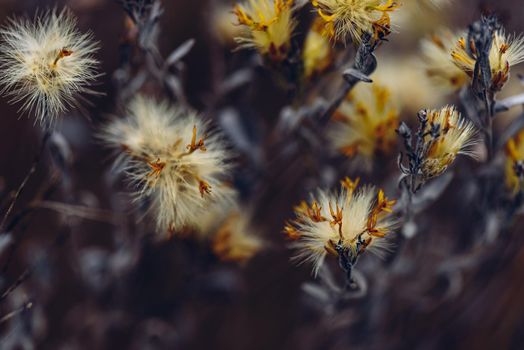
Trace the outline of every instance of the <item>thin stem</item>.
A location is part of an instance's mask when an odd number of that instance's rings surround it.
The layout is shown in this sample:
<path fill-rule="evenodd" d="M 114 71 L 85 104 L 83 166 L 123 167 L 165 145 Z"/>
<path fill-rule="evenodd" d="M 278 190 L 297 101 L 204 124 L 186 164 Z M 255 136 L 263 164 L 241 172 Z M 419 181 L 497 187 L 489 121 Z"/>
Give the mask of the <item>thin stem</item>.
<path fill-rule="evenodd" d="M 14 208 L 15 205 L 18 199 L 21 195 L 31 177 L 35 173 L 38 166 L 41 160 L 49 138 L 50 138 L 50 131 L 46 130 L 43 137 L 39 150 L 33 162 L 31 167 L 20 185 L 17 190 L 8 208 L 4 215 L 2 220 L 0 224 L 0 232 L 2 232 L 9 217 Z"/>
<path fill-rule="evenodd" d="M 11 312 L 0 318 L 0 325 L 9 320 L 15 316 L 27 310 L 29 310 L 32 308 L 33 304 L 30 300 L 23 305 Z"/>

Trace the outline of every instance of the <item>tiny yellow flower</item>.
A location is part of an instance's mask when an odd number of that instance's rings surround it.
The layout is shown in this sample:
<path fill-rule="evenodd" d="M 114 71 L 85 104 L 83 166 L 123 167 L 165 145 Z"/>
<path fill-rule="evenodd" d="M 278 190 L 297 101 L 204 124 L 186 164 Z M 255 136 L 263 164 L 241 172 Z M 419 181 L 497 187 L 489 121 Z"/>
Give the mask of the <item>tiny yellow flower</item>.
<path fill-rule="evenodd" d="M 293 245 L 298 251 L 295 259 L 300 262 L 308 262 L 313 264 L 313 272 L 317 273 L 327 255 L 338 255 L 337 247 L 350 251 L 352 255 L 357 256 L 367 250 L 380 256 L 389 250 L 388 239 L 397 221 L 392 217 L 391 208 L 395 202 L 386 198 L 383 191 L 367 186 L 357 189 L 358 182 L 345 179 L 342 183 L 340 191 L 336 193 L 330 193 L 320 190 L 316 194 L 311 196 L 310 203 L 306 203 L 295 209 L 296 219 L 287 224 L 286 231 L 293 229 L 296 235 Z M 345 186 L 351 183 L 350 190 Z"/>
<path fill-rule="evenodd" d="M 333 148 L 350 158 L 359 160 L 369 167 L 376 156 L 389 154 L 394 151 L 397 138 L 395 131 L 399 122 L 399 113 L 388 89 L 376 83 L 370 84 L 359 84 L 352 90 L 335 114 L 335 120 L 328 129 L 328 137 Z"/>
<path fill-rule="evenodd" d="M 492 77 L 491 86 L 491 90 L 495 92 L 500 91 L 509 79 L 510 73 L 510 67 L 518 64 L 524 61 L 524 36 L 508 36 L 504 31 L 499 31 L 494 34 L 492 46 L 489 55 L 489 59 Z M 473 75 L 476 59 L 476 50 L 473 43 L 466 43 L 465 37 L 461 37 L 457 42 L 454 49 L 452 50 L 451 55 L 454 64 L 470 76 Z M 468 47 L 470 48 L 472 55 L 468 54 Z"/>
<path fill-rule="evenodd" d="M 335 41 L 346 42 L 350 39 L 356 43 L 360 43 L 362 34 L 366 32 L 373 34 L 375 40 L 381 40 L 391 33 L 390 13 L 400 6 L 395 0 L 312 0 L 312 5 L 316 8 L 319 15 L 324 22 L 324 33 Z"/>
<path fill-rule="evenodd" d="M 304 76 L 309 79 L 323 72 L 331 66 L 333 62 L 334 56 L 333 50 L 328 38 L 322 34 L 322 20 L 318 17 L 317 17 L 307 35 L 305 40 L 303 52 Z"/>
<path fill-rule="evenodd" d="M 507 188 L 515 194 L 520 191 L 524 190 L 524 183 L 523 178 L 524 174 L 517 174 L 517 170 L 520 164 L 520 169 L 524 169 L 524 130 L 521 130 L 519 133 L 507 142 L 505 149 L 506 156 L 505 161 L 505 179 Z"/>
<path fill-rule="evenodd" d="M 452 106 L 446 106 L 438 110 L 425 110 L 428 122 L 424 131 L 424 137 L 425 151 L 421 166 L 421 171 L 424 178 L 429 179 L 441 175 L 453 162 L 458 154 L 462 154 L 474 157 L 475 155 L 471 148 L 479 141 L 475 138 L 476 134 L 476 129 L 472 123 L 462 118 L 459 112 Z"/>
<path fill-rule="evenodd" d="M 101 134 L 103 141 L 120 153 L 116 164 L 122 167 L 135 189 L 134 193 L 137 199 L 144 200 L 149 204 L 149 212 L 154 218 L 157 228 L 163 237 L 168 237 L 184 229 L 197 227 L 205 212 L 221 205 L 227 206 L 234 196 L 234 192 L 224 183 L 230 172 L 230 157 L 219 133 L 212 131 L 207 123 L 202 120 L 194 112 L 187 112 L 163 102 L 159 102 L 151 98 L 138 96 L 128 106 L 126 118 L 116 120 L 106 125 Z"/>
<path fill-rule="evenodd" d="M 246 30 L 242 36 L 236 38 L 237 42 L 243 47 L 251 47 L 255 48 L 263 55 L 275 61 L 283 61 L 287 56 L 291 47 L 290 43 L 292 32 L 296 25 L 296 23 L 292 16 L 292 0 L 249 0 L 245 5 L 237 4 L 234 8 L 234 13 L 236 14 L 239 24 L 245 26 Z"/>
<path fill-rule="evenodd" d="M 93 57 L 98 49 L 98 45 L 93 39 L 92 34 L 78 32 L 76 20 L 69 10 L 65 9 L 59 12 L 54 10 L 43 13 L 32 21 L 28 19 L 11 19 L 6 27 L 0 30 L 0 36 L 2 41 L 0 45 L 0 68 L 3 72 L 0 76 L 0 84 L 3 85 L 2 93 L 11 98 L 12 102 L 21 102 L 21 110 L 34 113 L 37 121 L 44 122 L 52 122 L 57 117 L 73 107 L 77 107 L 80 103 L 82 94 L 94 94 L 90 87 L 99 75 L 96 71 L 99 62 Z"/>
<path fill-rule="evenodd" d="M 422 40 L 421 47 L 424 70 L 426 74 L 436 86 L 447 92 L 454 92 L 469 84 L 470 80 L 467 74 L 462 69 L 455 65 L 451 59 L 451 54 L 455 44 L 461 35 L 456 35 L 443 29 L 439 34 L 434 34 L 431 38 Z"/>

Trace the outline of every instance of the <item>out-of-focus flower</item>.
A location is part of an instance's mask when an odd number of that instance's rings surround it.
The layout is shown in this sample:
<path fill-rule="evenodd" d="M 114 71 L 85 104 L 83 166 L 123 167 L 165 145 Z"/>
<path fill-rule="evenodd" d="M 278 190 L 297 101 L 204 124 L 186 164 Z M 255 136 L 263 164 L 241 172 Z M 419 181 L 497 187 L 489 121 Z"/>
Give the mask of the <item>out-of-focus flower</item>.
<path fill-rule="evenodd" d="M 309 79 L 323 72 L 332 65 L 334 57 L 333 49 L 329 41 L 322 33 L 322 20 L 317 17 L 307 35 L 305 40 L 303 52 L 304 76 Z"/>
<path fill-rule="evenodd" d="M 363 32 L 368 32 L 374 35 L 375 40 L 381 40 L 391 33 L 391 23 L 389 13 L 398 8 L 399 4 L 393 0 L 312 0 L 313 5 L 324 22 L 324 33 L 335 41 L 340 41 L 345 43 L 350 37 L 353 42 L 360 43 Z"/>
<path fill-rule="evenodd" d="M 331 124 L 328 130 L 328 137 L 333 147 L 348 157 L 358 159 L 368 166 L 372 164 L 374 157 L 390 153 L 394 150 L 397 137 L 395 130 L 398 125 L 399 119 L 398 109 L 392 99 L 390 91 L 386 88 L 376 83 L 370 84 L 358 84 L 351 92 L 334 115 L 336 121 Z"/>
<path fill-rule="evenodd" d="M 250 215 L 244 215 L 239 212 L 232 212 L 215 234 L 213 238 L 212 247 L 214 253 L 223 261 L 228 261 L 241 263 L 247 261 L 263 248 L 263 242 L 254 231 L 249 219 Z"/>
<path fill-rule="evenodd" d="M 521 130 L 518 134 L 508 141 L 505 148 L 506 153 L 505 166 L 505 177 L 507 186 L 514 194 L 520 191 L 524 190 L 524 130 Z"/>
<path fill-rule="evenodd" d="M 435 85 L 447 92 L 454 92 L 469 84 L 470 80 L 465 71 L 453 63 L 451 56 L 455 43 L 459 40 L 460 35 L 456 35 L 443 29 L 440 33 L 434 35 L 428 39 L 423 39 L 421 43 L 422 61 L 425 73 Z"/>
<path fill-rule="evenodd" d="M 254 47 L 263 55 L 275 61 L 280 61 L 286 58 L 290 49 L 290 41 L 293 29 L 297 26 L 292 16 L 292 0 L 249 0 L 245 5 L 237 4 L 234 8 L 234 12 L 238 19 L 239 24 L 246 27 L 244 34 L 236 39 L 239 44 L 243 47 Z"/>
<path fill-rule="evenodd" d="M 453 162 L 458 154 L 462 154 L 475 157 L 472 147 L 479 142 L 475 137 L 477 133 L 473 124 L 465 119 L 461 117 L 460 113 L 452 106 L 446 106 L 438 110 L 425 110 L 426 120 L 423 129 L 424 154 L 422 156 L 421 171 L 424 179 L 429 179 L 441 175 Z"/>
<path fill-rule="evenodd" d="M 242 27 L 236 24 L 236 16 L 231 10 L 231 6 L 226 6 L 222 4 L 219 4 L 214 8 L 212 16 L 214 35 L 224 44 L 229 46 L 233 46 L 235 42 L 235 38 L 242 34 Z"/>
<path fill-rule="evenodd" d="M 10 20 L 8 25 L 0 31 L 2 42 L 0 46 L 0 68 L 3 72 L 0 76 L 0 83 L 3 87 L 2 92 L 11 98 L 12 102 L 22 102 L 21 110 L 34 113 L 37 120 L 41 122 L 47 121 L 51 122 L 58 116 L 72 107 L 78 106 L 83 94 L 94 94 L 90 87 L 98 76 L 96 69 L 99 63 L 93 56 L 99 48 L 91 33 L 80 33 L 76 27 L 76 20 L 68 9 L 58 12 L 54 10 L 46 12 L 32 20 L 19 18 Z"/>
<path fill-rule="evenodd" d="M 137 97 L 129 105 L 126 118 L 114 121 L 106 126 L 101 135 L 102 139 L 111 146 L 121 152 L 117 162 L 123 165 L 128 176 L 137 189 L 135 194 L 138 199 L 147 199 L 150 203 L 151 214 L 155 217 L 158 230 L 169 235 L 188 227 L 194 227 L 204 212 L 215 205 L 226 204 L 233 196 L 233 192 L 223 181 L 228 177 L 230 169 L 229 161 L 230 157 L 219 133 L 210 130 L 209 125 L 192 112 L 187 112 L 172 106 L 165 102 L 159 102 L 151 98 Z"/>
<path fill-rule="evenodd" d="M 504 31 L 497 31 L 494 35 L 491 49 L 489 54 L 489 58 L 492 77 L 490 89 L 495 92 L 500 91 L 509 79 L 510 73 L 510 67 L 520 63 L 524 61 L 524 36 L 508 36 Z M 461 69 L 470 76 L 473 75 L 476 59 L 476 50 L 473 43 L 467 43 L 465 38 L 461 37 L 450 54 L 455 65 Z M 468 53 L 468 46 L 471 53 Z"/>
<path fill-rule="evenodd" d="M 358 188 L 358 182 L 345 179 L 342 183 L 341 190 L 336 193 L 330 193 L 320 190 L 314 195 L 312 195 L 309 203 L 304 202 L 299 206 L 295 208 L 296 219 L 287 224 L 285 233 L 293 232 L 294 246 L 298 251 L 295 259 L 300 262 L 312 263 L 314 274 L 316 274 L 328 254 L 338 256 L 342 250 L 355 257 L 368 250 L 380 256 L 389 250 L 387 239 L 396 224 L 396 220 L 391 215 L 395 201 L 388 200 L 381 189 L 377 191 L 374 187 L 368 186 Z"/>

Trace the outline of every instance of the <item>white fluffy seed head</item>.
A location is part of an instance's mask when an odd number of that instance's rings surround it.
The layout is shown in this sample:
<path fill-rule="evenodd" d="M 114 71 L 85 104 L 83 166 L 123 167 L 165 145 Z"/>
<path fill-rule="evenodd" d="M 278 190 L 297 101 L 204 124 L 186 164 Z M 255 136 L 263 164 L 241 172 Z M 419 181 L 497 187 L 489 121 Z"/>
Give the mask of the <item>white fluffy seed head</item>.
<path fill-rule="evenodd" d="M 150 214 L 154 217 L 158 231 L 167 236 L 185 229 L 197 226 L 203 212 L 223 203 L 229 202 L 234 196 L 234 191 L 224 182 L 228 177 L 230 170 L 230 155 L 219 133 L 210 129 L 209 125 L 195 114 L 153 99 L 138 96 L 129 104 L 126 118 L 113 121 L 103 129 L 101 136 L 104 141 L 120 153 L 116 163 L 123 169 L 134 188 L 136 199 L 148 201 Z"/>
<path fill-rule="evenodd" d="M 21 103 L 20 110 L 34 114 L 37 121 L 50 123 L 61 114 L 73 107 L 79 106 L 83 94 L 91 94 L 95 93 L 90 87 L 99 75 L 97 71 L 98 62 L 93 56 L 99 48 L 91 33 L 81 33 L 76 27 L 77 23 L 76 19 L 69 10 L 65 9 L 61 11 L 52 10 L 36 15 L 33 20 L 26 18 L 11 18 L 5 27 L 0 30 L 0 68 L 2 72 L 0 79 L 3 94 L 11 98 L 12 103 Z"/>

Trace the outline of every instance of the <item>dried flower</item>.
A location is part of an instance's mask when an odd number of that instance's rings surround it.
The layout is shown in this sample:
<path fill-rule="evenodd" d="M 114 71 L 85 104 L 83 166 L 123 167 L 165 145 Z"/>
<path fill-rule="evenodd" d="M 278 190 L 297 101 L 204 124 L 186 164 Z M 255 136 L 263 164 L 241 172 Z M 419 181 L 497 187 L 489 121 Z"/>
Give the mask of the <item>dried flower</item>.
<path fill-rule="evenodd" d="M 233 196 L 233 191 L 222 181 L 228 176 L 230 168 L 228 161 L 230 157 L 219 134 L 209 130 L 209 125 L 192 112 L 186 112 L 171 106 L 165 102 L 158 102 L 151 98 L 137 97 L 129 105 L 127 118 L 114 121 L 105 127 L 101 136 L 104 141 L 116 149 L 122 151 L 118 163 L 123 164 L 128 176 L 137 189 L 135 194 L 138 199 L 148 199 L 157 224 L 157 228 L 164 233 L 172 233 L 187 226 L 195 227 L 203 212 L 220 203 L 229 201 Z"/>
<path fill-rule="evenodd" d="M 89 87 L 98 76 L 96 69 L 98 62 L 93 55 L 98 49 L 97 43 L 93 41 L 92 33 L 80 33 L 76 27 L 76 20 L 69 10 L 65 9 L 60 12 L 54 10 L 46 12 L 38 16 L 32 21 L 28 19 L 11 19 L 8 26 L 0 31 L 2 42 L 0 46 L 0 68 L 3 73 L 0 77 L 0 82 L 3 86 L 2 92 L 11 98 L 11 102 L 22 102 L 21 111 L 34 112 L 37 120 L 41 122 L 47 121 L 52 122 L 57 116 L 71 108 L 79 105 L 80 94 L 91 94 L 95 93 Z"/>
<path fill-rule="evenodd" d="M 524 130 L 521 130 L 520 132 L 507 142 L 505 149 L 506 156 L 505 163 L 505 178 L 507 187 L 515 194 L 524 189 Z"/>
<path fill-rule="evenodd" d="M 290 41 L 292 32 L 296 25 L 295 21 L 292 17 L 292 0 L 250 0 L 247 4 L 243 5 L 237 4 L 234 8 L 234 12 L 238 19 L 239 24 L 245 26 L 246 30 L 243 36 L 236 38 L 237 42 L 243 47 L 254 47 L 263 55 L 275 61 L 280 61 L 286 58 L 290 49 Z"/>
<path fill-rule="evenodd" d="M 510 72 L 510 67 L 518 64 L 524 61 L 524 36 L 508 36 L 504 31 L 497 31 L 494 35 L 492 45 L 489 54 L 489 60 L 492 78 L 490 87 L 492 91 L 500 91 L 505 84 L 509 80 Z M 473 42 L 467 44 L 465 38 L 461 37 L 452 51 L 451 56 L 454 64 L 471 77 L 473 74 L 477 57 L 477 52 Z"/>
<path fill-rule="evenodd" d="M 390 154 L 393 150 L 397 139 L 395 131 L 399 121 L 399 114 L 388 89 L 376 83 L 357 85 L 350 93 L 335 114 L 335 121 L 328 130 L 328 137 L 333 147 L 348 157 L 357 159 L 369 166 L 376 155 Z"/>
<path fill-rule="evenodd" d="M 303 52 L 304 76 L 308 79 L 323 72 L 332 65 L 334 57 L 333 49 L 328 40 L 322 33 L 322 20 L 317 17 L 308 33 L 308 34 L 305 40 Z"/>
<path fill-rule="evenodd" d="M 465 119 L 461 118 L 460 113 L 452 106 L 446 106 L 438 110 L 427 110 L 424 112 L 427 120 L 424 124 L 423 131 L 424 153 L 422 157 L 421 170 L 423 177 L 427 179 L 441 175 L 453 162 L 458 154 L 462 154 L 475 157 L 472 147 L 479 141 L 475 138 L 476 130 L 473 124 Z"/>
<path fill-rule="evenodd" d="M 462 69 L 455 65 L 451 59 L 451 55 L 454 45 L 461 37 L 443 29 L 439 34 L 435 34 L 429 39 L 422 40 L 421 44 L 421 48 L 423 59 L 423 64 L 426 75 L 431 79 L 434 84 L 447 92 L 454 92 L 469 84 L 470 80 L 468 76 Z"/>
<path fill-rule="evenodd" d="M 390 13 L 400 6 L 396 1 L 392 0 L 312 0 L 312 4 L 316 8 L 318 13 L 325 23 L 324 28 L 324 33 L 336 41 L 346 42 L 350 37 L 353 42 L 359 43 L 364 32 L 373 33 L 375 40 L 381 40 L 391 33 Z"/>
<path fill-rule="evenodd" d="M 212 247 L 214 253 L 223 261 L 239 262 L 240 263 L 247 261 L 257 253 L 263 246 L 263 242 L 253 230 L 248 215 L 243 215 L 239 212 L 235 212 L 229 215 L 229 216 L 215 234 L 213 238 Z"/>
<path fill-rule="evenodd" d="M 327 254 L 338 256 L 341 252 L 357 257 L 367 250 L 380 256 L 389 250 L 388 238 L 397 222 L 392 216 L 392 207 L 395 202 L 386 198 L 383 191 L 370 186 L 357 188 L 358 183 L 346 178 L 338 193 L 330 193 L 319 190 L 316 195 L 312 195 L 309 204 L 305 202 L 295 209 L 296 219 L 286 226 L 286 231 L 293 229 L 298 236 L 292 246 L 299 250 L 295 258 L 299 262 L 313 263 L 314 275 L 318 272 Z"/>

